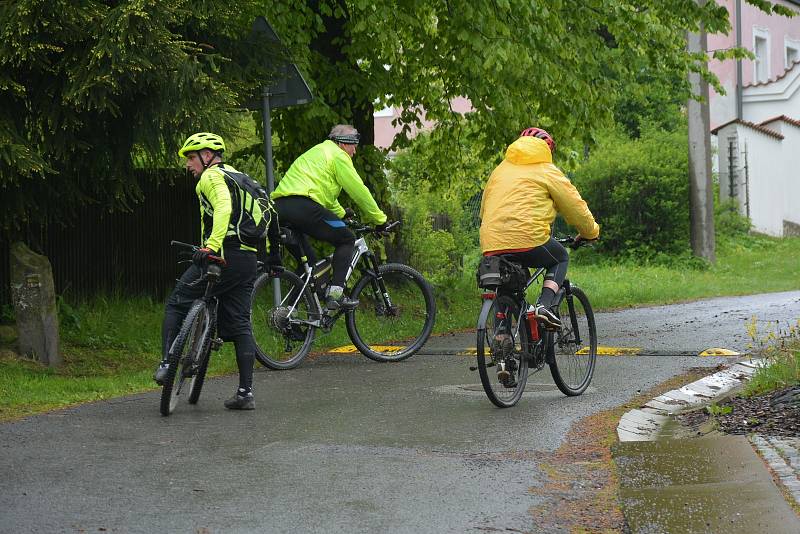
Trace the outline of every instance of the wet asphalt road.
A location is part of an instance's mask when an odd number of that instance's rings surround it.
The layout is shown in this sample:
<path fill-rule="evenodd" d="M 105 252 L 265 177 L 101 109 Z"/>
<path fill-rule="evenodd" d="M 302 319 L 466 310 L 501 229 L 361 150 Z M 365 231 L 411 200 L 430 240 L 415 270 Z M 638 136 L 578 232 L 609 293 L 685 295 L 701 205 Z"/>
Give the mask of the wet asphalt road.
<path fill-rule="evenodd" d="M 257 372 L 255 382 L 258 410 L 247 413 L 225 412 L 221 401 L 236 388 L 233 376 L 209 381 L 198 406 L 182 405 L 169 419 L 158 415 L 158 391 L 48 414 L 0 426 L 0 532 L 116 531 L 121 532 L 475 532 L 535 529 L 528 510 L 542 501 L 529 490 L 545 483 L 536 454 L 556 449 L 570 425 L 587 415 L 619 405 L 643 390 L 691 367 L 717 365 L 724 358 L 675 356 L 600 357 L 592 388 L 580 398 L 566 398 L 555 390 L 547 370 L 532 376 L 524 399 L 514 409 L 498 410 L 483 395 L 469 357 L 419 355 L 399 364 L 377 364 L 359 356 L 321 357 L 289 372 Z M 681 349 L 702 345 L 737 347 L 735 335 L 754 308 L 763 320 L 788 320 L 800 316 L 800 291 L 741 299 L 727 299 L 647 310 L 626 310 L 599 316 L 602 344 L 627 340 L 637 346 L 660 342 Z M 468 335 L 449 339 L 453 347 L 472 337 Z"/>

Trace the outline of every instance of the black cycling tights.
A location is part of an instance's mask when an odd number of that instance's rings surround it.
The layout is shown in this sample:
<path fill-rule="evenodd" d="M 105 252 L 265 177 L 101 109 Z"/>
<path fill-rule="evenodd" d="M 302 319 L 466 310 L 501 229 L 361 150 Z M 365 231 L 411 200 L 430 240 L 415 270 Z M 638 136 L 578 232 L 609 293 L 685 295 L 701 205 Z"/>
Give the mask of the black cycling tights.
<path fill-rule="evenodd" d="M 347 270 L 353 254 L 355 236 L 340 218 L 311 199 L 303 196 L 278 197 L 275 201 L 275 207 L 278 214 L 280 224 L 289 226 L 295 230 L 319 240 L 333 244 L 335 248 L 333 259 L 333 273 L 330 285 L 343 287 Z M 306 247 L 309 261 L 312 265 L 316 262 L 316 258 L 311 247 Z M 297 251 L 290 249 L 291 253 L 297 257 Z"/>
<path fill-rule="evenodd" d="M 562 245 L 551 237 L 547 242 L 539 246 L 526 251 L 517 252 L 506 255 L 506 257 L 527 267 L 541 267 L 546 268 L 545 280 L 552 280 L 561 288 L 567 273 L 569 257 L 567 250 Z M 552 305 L 555 292 L 547 288 L 543 288 L 542 294 L 538 303 L 548 306 Z"/>

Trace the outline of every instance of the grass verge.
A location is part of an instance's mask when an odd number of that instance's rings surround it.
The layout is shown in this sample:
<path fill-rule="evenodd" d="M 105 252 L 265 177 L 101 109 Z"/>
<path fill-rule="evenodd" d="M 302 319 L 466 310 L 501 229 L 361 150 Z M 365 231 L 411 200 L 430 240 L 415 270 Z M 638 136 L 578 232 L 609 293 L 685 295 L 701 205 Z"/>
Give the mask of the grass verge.
<path fill-rule="evenodd" d="M 779 325 L 772 325 L 774 328 L 763 334 L 758 333 L 758 322 L 754 319 L 748 325 L 748 332 L 752 340 L 752 350 L 767 360 L 768 365 L 757 370 L 742 392 L 744 396 L 754 396 L 800 384 L 800 319 L 794 324 L 783 328 Z"/>

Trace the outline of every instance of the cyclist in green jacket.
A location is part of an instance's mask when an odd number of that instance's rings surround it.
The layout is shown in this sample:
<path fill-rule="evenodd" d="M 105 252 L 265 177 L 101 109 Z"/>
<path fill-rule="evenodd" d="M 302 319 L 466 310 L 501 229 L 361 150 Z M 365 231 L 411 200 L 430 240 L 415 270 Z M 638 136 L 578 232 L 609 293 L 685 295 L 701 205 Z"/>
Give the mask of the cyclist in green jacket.
<path fill-rule="evenodd" d="M 326 295 L 326 307 L 331 310 L 341 309 L 348 310 L 358 306 L 358 301 L 347 298 L 343 292 L 348 266 L 353 254 L 355 236 L 342 219 L 346 215 L 346 211 L 337 200 L 343 188 L 361 210 L 363 222 L 376 225 L 378 229 L 386 226 L 387 216 L 380 209 L 351 162 L 360 138 L 358 131 L 351 125 L 337 125 L 332 128 L 327 140 L 311 148 L 294 161 L 271 195 L 281 224 L 287 224 L 299 232 L 334 245 L 332 280 Z"/>
<path fill-rule="evenodd" d="M 218 333 L 223 340 L 234 342 L 239 373 L 239 387 L 233 397 L 224 403 L 226 408 L 238 410 L 252 410 L 255 406 L 252 390 L 252 383 L 255 349 L 250 323 L 250 300 L 257 268 L 256 249 L 243 243 L 242 225 L 248 220 L 261 221 L 262 213 L 258 204 L 241 198 L 244 193 L 231 177 L 239 172 L 221 161 L 226 145 L 221 137 L 212 133 L 195 133 L 187 139 L 178 154 L 186 159 L 186 168 L 197 180 L 196 193 L 200 202 L 202 247 L 194 253 L 191 266 L 184 272 L 167 301 L 162 329 L 162 360 L 154 375 L 154 380 L 161 385 L 166 376 L 168 367 L 168 352 L 193 302 L 205 293 L 205 284 L 189 285 L 202 277 L 210 255 L 224 257 L 225 263 L 220 280 L 213 289 L 219 303 Z M 248 214 L 240 212 L 246 206 L 250 206 Z"/>

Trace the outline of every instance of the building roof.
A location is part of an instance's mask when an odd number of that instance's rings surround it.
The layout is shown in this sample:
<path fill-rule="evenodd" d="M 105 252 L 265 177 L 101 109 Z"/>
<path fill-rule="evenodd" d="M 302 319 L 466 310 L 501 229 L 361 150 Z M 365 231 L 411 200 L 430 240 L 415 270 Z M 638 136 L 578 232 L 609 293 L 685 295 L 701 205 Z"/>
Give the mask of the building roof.
<path fill-rule="evenodd" d="M 791 72 L 800 65 L 800 60 L 795 60 L 789 67 L 784 70 L 784 72 L 773 79 L 770 79 L 764 82 L 749 83 L 749 84 L 743 86 L 743 88 L 756 87 L 761 86 L 765 86 L 777 82 L 783 78 Z"/>
<path fill-rule="evenodd" d="M 782 121 L 794 126 L 800 128 L 800 120 L 793 119 L 785 115 L 780 115 L 775 117 L 774 117 L 761 122 L 760 125 L 765 126 L 770 123 L 777 121 Z"/>
<path fill-rule="evenodd" d="M 734 119 L 711 130 L 711 134 L 717 135 L 722 128 L 735 123 L 755 130 L 766 135 L 781 140 L 785 139 L 783 135 L 763 125 L 765 123 L 758 124 L 738 119 Z"/>

